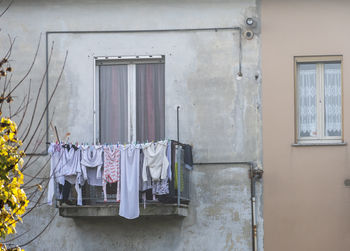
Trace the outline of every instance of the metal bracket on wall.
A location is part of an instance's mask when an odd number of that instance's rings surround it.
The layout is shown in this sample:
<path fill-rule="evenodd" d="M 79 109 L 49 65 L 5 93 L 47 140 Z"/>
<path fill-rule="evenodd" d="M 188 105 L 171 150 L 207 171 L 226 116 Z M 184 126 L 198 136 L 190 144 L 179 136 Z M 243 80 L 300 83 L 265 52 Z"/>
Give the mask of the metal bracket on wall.
<path fill-rule="evenodd" d="M 212 32 L 235 30 L 239 32 L 239 43 L 238 41 L 239 49 L 239 57 L 238 55 L 239 63 L 239 72 L 241 75 L 242 61 L 242 42 L 241 44 L 242 36 L 242 28 L 238 26 L 234 26 L 232 27 L 218 27 L 196 28 L 160 29 L 151 29 L 129 30 L 90 30 L 92 31 L 84 30 L 75 30 L 71 31 L 67 30 L 59 31 L 46 31 L 45 35 L 46 53 L 45 57 L 46 63 L 46 103 L 48 103 L 49 91 L 49 67 L 48 60 L 49 48 L 48 43 L 49 39 L 49 35 L 56 34 L 105 34 L 140 33 L 155 33 L 160 32 L 158 33 L 175 32 L 195 32 L 214 31 Z M 49 142 L 49 109 L 47 109 L 46 114 L 46 123 L 47 121 L 46 130 L 46 141 Z M 46 154 L 48 149 L 46 148 Z"/>
<path fill-rule="evenodd" d="M 253 168 L 255 169 L 251 169 L 250 176 L 250 178 L 261 179 L 263 176 L 264 171 L 262 169 L 258 168 Z"/>
<path fill-rule="evenodd" d="M 349 187 L 350 187 L 350 179 L 345 179 L 344 182 L 344 186 Z"/>

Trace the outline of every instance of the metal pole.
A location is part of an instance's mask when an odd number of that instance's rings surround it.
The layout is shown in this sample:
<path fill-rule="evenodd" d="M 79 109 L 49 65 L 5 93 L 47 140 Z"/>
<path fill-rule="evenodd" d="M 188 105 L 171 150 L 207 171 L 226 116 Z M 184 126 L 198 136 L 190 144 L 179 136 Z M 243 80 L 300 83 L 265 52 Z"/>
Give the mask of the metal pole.
<path fill-rule="evenodd" d="M 49 73 L 48 68 L 49 70 L 48 61 L 48 33 L 46 33 L 46 52 L 46 56 L 45 60 L 46 64 L 46 104 L 48 104 L 49 96 L 49 84 L 48 86 L 49 80 Z M 46 114 L 46 142 L 49 142 L 49 107 L 47 107 Z M 46 152 L 48 152 L 48 145 L 46 145 Z"/>
<path fill-rule="evenodd" d="M 51 31 L 47 31 L 47 33 L 54 34 L 80 34 L 101 33 L 106 33 L 104 34 L 113 33 L 138 33 L 159 32 L 185 32 L 206 31 L 216 31 L 214 32 L 225 30 L 241 30 L 241 27 L 237 26 L 232 26 L 230 27 L 215 27 L 193 28 L 181 28 L 159 29 L 142 29 L 120 30 L 70 30 L 72 31 L 67 30 L 61 31 L 56 30 Z"/>
<path fill-rule="evenodd" d="M 179 155 L 178 153 L 177 156 L 177 164 L 178 162 L 177 169 L 177 197 L 178 197 L 177 200 L 178 207 L 180 207 L 180 203 L 181 191 L 180 184 L 181 186 L 181 177 L 180 179 L 181 171 L 180 172 L 181 164 L 181 150 Z M 177 149 L 179 147 L 181 147 L 177 145 Z"/>
<path fill-rule="evenodd" d="M 240 27 L 239 32 L 239 72 L 242 76 L 241 61 L 242 63 L 242 30 Z"/>
<path fill-rule="evenodd" d="M 255 190 L 255 186 L 256 176 L 255 176 L 253 168 L 250 169 L 251 183 L 251 201 L 252 219 L 252 226 L 253 246 L 253 250 L 256 251 L 257 251 L 257 232 L 256 213 L 256 201 Z"/>
<path fill-rule="evenodd" d="M 178 208 L 180 205 L 180 199 L 181 193 L 180 188 L 181 180 L 179 183 L 180 178 L 180 174 L 181 174 L 180 170 L 181 164 L 180 165 L 181 159 L 180 155 L 181 153 L 180 151 L 180 154 L 177 154 L 177 187 L 177 200 Z M 179 112 L 180 106 L 177 106 L 177 142 L 179 142 Z M 176 151 L 179 152 L 177 149 L 178 149 L 179 145 L 176 145 Z"/>
<path fill-rule="evenodd" d="M 177 142 L 181 142 L 179 140 L 180 135 L 179 137 L 179 112 L 180 106 L 177 106 Z"/>
<path fill-rule="evenodd" d="M 96 127 L 96 97 L 97 93 L 96 86 L 96 58 L 94 58 L 93 61 L 93 96 L 94 94 L 93 99 L 93 144 L 96 145 Z"/>

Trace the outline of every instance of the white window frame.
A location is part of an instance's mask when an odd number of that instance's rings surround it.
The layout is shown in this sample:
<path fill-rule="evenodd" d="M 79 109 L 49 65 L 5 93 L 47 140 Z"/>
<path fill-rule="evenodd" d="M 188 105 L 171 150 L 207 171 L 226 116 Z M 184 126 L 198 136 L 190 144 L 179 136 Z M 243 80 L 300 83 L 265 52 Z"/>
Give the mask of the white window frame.
<path fill-rule="evenodd" d="M 295 99 L 295 144 L 335 144 L 344 142 L 344 131 L 343 94 L 343 60 L 342 56 L 299 56 L 294 58 L 294 65 Z M 316 64 L 316 89 L 317 111 L 317 129 L 318 135 L 315 137 L 300 137 L 299 130 L 299 106 L 298 102 L 299 98 L 298 91 L 298 65 L 304 63 L 309 63 Z M 324 101 L 324 64 L 328 63 L 340 63 L 341 67 L 341 93 L 342 135 L 340 136 L 325 136 L 325 124 L 324 120 L 325 116 Z"/>
<path fill-rule="evenodd" d="M 95 56 L 93 62 L 93 96 L 94 94 L 93 101 L 93 134 L 94 144 L 99 143 L 100 136 L 99 133 L 99 106 L 98 108 L 99 100 L 99 69 L 100 65 L 116 64 L 120 64 L 127 65 L 128 69 L 128 142 L 136 142 L 136 64 L 141 63 L 150 63 L 154 62 L 159 63 L 165 63 L 164 56 L 162 55 L 145 55 L 143 56 Z"/>

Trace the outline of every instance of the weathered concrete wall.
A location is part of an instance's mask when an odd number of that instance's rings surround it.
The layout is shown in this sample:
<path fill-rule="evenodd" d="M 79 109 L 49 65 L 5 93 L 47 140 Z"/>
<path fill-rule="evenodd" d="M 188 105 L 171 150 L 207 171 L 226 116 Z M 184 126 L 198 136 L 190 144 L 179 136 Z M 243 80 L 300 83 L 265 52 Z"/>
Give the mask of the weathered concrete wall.
<path fill-rule="evenodd" d="M 242 64 L 243 80 L 237 80 L 239 49 L 239 32 L 234 30 L 218 31 L 110 34 L 49 34 L 49 43 L 55 41 L 50 73 L 50 91 L 61 67 L 65 51 L 70 51 L 61 83 L 50 111 L 55 111 L 53 122 L 59 129 L 61 135 L 70 131 L 72 141 L 89 142 L 93 141 L 93 56 L 142 55 L 165 55 L 166 81 L 166 138 L 176 138 L 176 106 L 181 105 L 180 124 L 180 140 L 194 145 L 194 162 L 261 161 L 260 76 L 260 35 L 256 33 L 253 40 L 242 39 Z M 183 219 L 175 218 L 144 218 L 132 221 L 120 219 L 68 219 L 57 216 L 52 224 L 42 236 L 28 246 L 26 250 L 83 250 L 110 249 L 201 250 L 251 250 L 251 226 L 250 183 L 247 166 L 195 166 L 192 176 L 191 202 L 189 216 Z M 245 27 L 245 19 L 252 16 L 259 20 L 259 7 L 255 1 L 164 1 L 79 1 L 16 1 L 3 19 L 6 24 L 2 28 L 1 44 L 6 40 L 5 33 L 18 37 L 13 54 L 15 68 L 19 77 L 30 63 L 40 32 L 71 30 L 95 30 L 195 28 L 237 26 Z M 23 236 L 23 242 L 42 228 L 56 209 L 43 206 L 25 220 L 24 227 L 34 229 L 28 236 Z M 30 76 L 35 87 L 45 69 L 45 49 L 43 45 L 40 50 L 37 63 Z M 258 216 L 259 250 L 263 250 L 262 207 L 262 187 L 258 184 Z"/>

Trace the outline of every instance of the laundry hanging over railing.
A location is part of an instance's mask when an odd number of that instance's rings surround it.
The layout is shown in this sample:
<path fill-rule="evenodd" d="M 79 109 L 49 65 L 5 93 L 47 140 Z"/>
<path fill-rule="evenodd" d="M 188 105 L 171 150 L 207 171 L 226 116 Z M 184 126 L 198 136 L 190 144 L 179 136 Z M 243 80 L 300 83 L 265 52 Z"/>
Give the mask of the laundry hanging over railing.
<path fill-rule="evenodd" d="M 133 219 L 138 217 L 140 213 L 139 206 L 151 202 L 173 203 L 178 202 L 189 203 L 189 175 L 193 165 L 192 158 L 192 147 L 173 140 L 164 140 L 155 142 L 149 142 L 142 144 L 89 145 L 85 144 L 50 143 L 49 152 L 51 156 L 51 164 L 50 179 L 48 191 L 48 204 L 52 205 L 54 195 L 61 205 L 65 206 L 72 204 L 73 192 L 70 187 L 74 185 L 76 196 L 76 204 L 80 206 L 90 204 L 112 202 L 108 187 L 112 184 L 116 187 L 113 202 L 119 203 L 119 215 L 128 219 Z"/>

